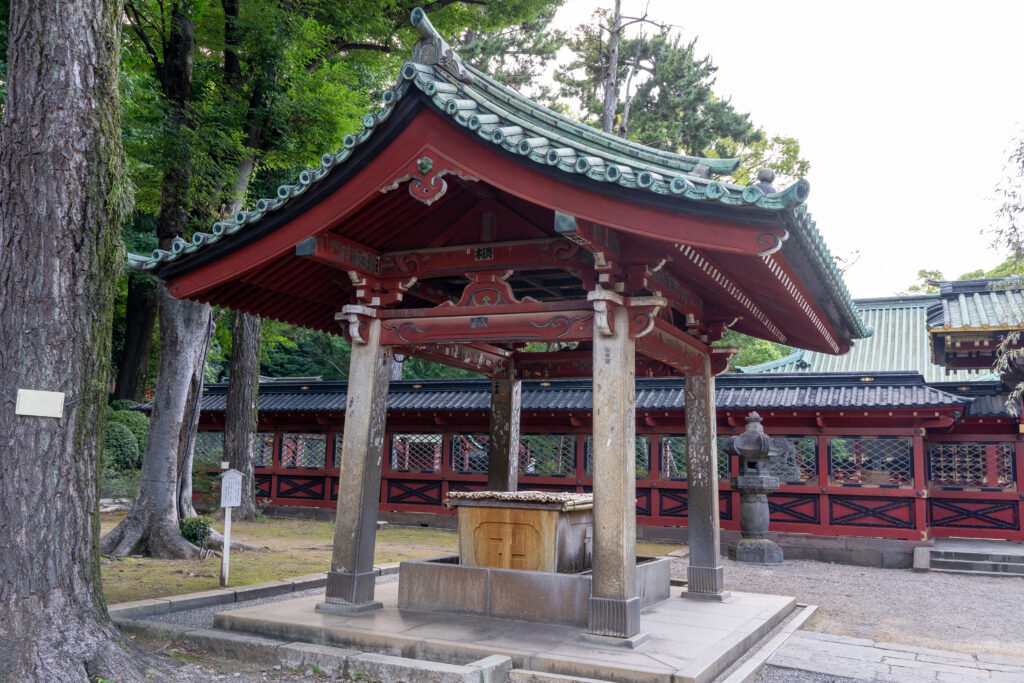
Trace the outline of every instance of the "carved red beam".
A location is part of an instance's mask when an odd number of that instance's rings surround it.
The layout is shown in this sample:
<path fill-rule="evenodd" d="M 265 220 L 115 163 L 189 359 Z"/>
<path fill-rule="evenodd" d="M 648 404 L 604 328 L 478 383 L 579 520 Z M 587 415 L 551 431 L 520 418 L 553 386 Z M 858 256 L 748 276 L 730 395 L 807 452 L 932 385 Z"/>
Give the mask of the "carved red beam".
<path fill-rule="evenodd" d="M 569 308 L 558 310 L 537 310 L 532 312 L 502 313 L 495 310 L 503 306 L 475 307 L 476 313 L 468 313 L 468 309 L 448 309 L 448 315 L 382 316 L 381 331 L 381 344 L 396 346 L 423 345 L 449 343 L 502 342 L 513 340 L 532 342 L 551 342 L 589 340 L 593 335 L 594 312 L 585 308 Z M 407 310 L 380 312 L 383 313 L 407 313 Z"/>
<path fill-rule="evenodd" d="M 482 374 L 490 377 L 501 376 L 507 372 L 511 352 L 485 344 L 440 344 L 438 345 L 418 345 L 399 347 L 394 347 L 395 352 Z"/>
<path fill-rule="evenodd" d="M 516 378 L 523 379 L 548 379 L 587 378 L 592 376 L 593 351 L 568 351 L 517 353 L 513 355 Z M 679 372 L 662 363 L 639 355 L 636 360 L 636 377 L 658 377 L 679 376 Z"/>
<path fill-rule="evenodd" d="M 578 246 L 559 239 L 544 239 L 501 243 L 485 243 L 400 252 L 388 252 L 381 255 L 381 275 L 386 277 L 401 278 L 412 276 L 421 279 L 462 276 L 468 273 L 506 269 L 521 271 L 559 269 L 579 276 L 580 272 L 593 266 L 590 260 Z"/>
<path fill-rule="evenodd" d="M 361 244 L 330 233 L 308 238 L 295 245 L 295 254 L 348 272 L 353 271 L 363 276 L 377 277 L 380 273 L 380 252 Z"/>
<path fill-rule="evenodd" d="M 675 328 L 661 318 L 655 318 L 653 328 L 646 334 L 636 340 L 637 352 L 667 365 L 684 374 L 699 372 L 703 366 L 703 360 L 710 348 Z"/>

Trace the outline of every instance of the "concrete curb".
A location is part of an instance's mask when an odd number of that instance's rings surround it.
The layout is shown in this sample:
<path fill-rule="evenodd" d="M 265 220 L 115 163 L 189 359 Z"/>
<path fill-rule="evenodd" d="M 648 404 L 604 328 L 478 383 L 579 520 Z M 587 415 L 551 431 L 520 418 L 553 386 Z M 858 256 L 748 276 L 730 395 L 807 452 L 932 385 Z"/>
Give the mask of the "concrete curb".
<path fill-rule="evenodd" d="M 459 665 L 387 655 L 366 653 L 355 650 L 298 642 L 291 642 L 210 629 L 193 629 L 175 624 L 143 620 L 116 618 L 115 623 L 123 632 L 163 638 L 172 638 L 220 656 L 258 664 L 267 667 L 279 665 L 284 668 L 301 669 L 316 667 L 319 671 L 332 675 L 353 677 L 358 674 L 370 680 L 386 683 L 410 682 L 431 683 L 503 683 L 508 680 L 513 665 L 510 657 L 491 655 L 465 665 Z"/>
<path fill-rule="evenodd" d="M 800 613 L 795 616 L 784 628 L 749 658 L 746 662 L 720 683 L 749 683 L 754 681 L 767 661 L 813 614 L 817 609 L 817 605 L 803 605 Z"/>
<path fill-rule="evenodd" d="M 159 598 L 119 603 L 108 606 L 108 614 L 115 620 L 132 620 L 184 610 L 233 603 L 322 587 L 326 585 L 326 573 L 303 576 L 243 586 L 184 594 Z M 377 572 L 382 574 L 397 572 L 397 562 L 392 572 L 391 565 L 385 565 Z"/>

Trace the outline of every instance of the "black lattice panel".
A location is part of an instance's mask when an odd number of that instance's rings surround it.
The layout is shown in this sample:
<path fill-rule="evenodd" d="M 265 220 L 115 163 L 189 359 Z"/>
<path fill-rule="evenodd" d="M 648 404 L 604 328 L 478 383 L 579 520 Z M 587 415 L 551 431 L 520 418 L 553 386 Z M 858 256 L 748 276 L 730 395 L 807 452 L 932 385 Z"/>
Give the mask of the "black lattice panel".
<path fill-rule="evenodd" d="M 486 474 L 488 470 L 488 450 L 489 434 L 454 434 L 451 439 L 451 467 L 452 471 L 461 473 Z"/>
<path fill-rule="evenodd" d="M 387 503 L 425 505 L 438 506 L 442 505 L 441 494 L 441 482 L 430 481 L 426 482 L 419 482 L 399 480 L 387 480 Z"/>
<path fill-rule="evenodd" d="M 334 433 L 333 455 L 332 453 L 333 468 L 338 469 L 340 465 L 343 447 L 343 433 L 339 432 Z"/>
<path fill-rule="evenodd" d="M 571 476 L 575 474 L 576 437 L 572 435 L 556 434 L 538 434 L 536 435 L 521 435 L 520 440 L 520 451 L 519 474 L 527 476 Z"/>
<path fill-rule="evenodd" d="M 820 524 L 819 496 L 815 495 L 781 494 L 768 495 L 770 515 L 770 521 L 782 523 Z"/>
<path fill-rule="evenodd" d="M 930 498 L 928 502 L 929 525 L 936 527 L 974 528 L 983 529 L 1020 530 L 1018 501 L 1013 500 L 964 500 L 940 499 Z"/>
<path fill-rule="evenodd" d="M 324 496 L 324 477 L 310 477 L 278 475 L 277 482 L 277 491 L 276 498 L 282 498 L 312 500 L 322 500 Z"/>
<path fill-rule="evenodd" d="M 469 492 L 482 491 L 487 489 L 486 483 L 476 483 L 458 482 L 454 481 L 449 483 L 449 490 L 452 492 Z"/>
<path fill-rule="evenodd" d="M 865 497 L 850 497 L 832 496 L 829 498 L 830 520 L 831 525 L 847 525 L 872 527 L 915 528 L 914 503 L 913 498 Z"/>
<path fill-rule="evenodd" d="M 730 492 L 726 491 L 719 491 L 719 505 L 720 519 L 725 520 L 733 520 L 733 498 Z"/>
<path fill-rule="evenodd" d="M 718 436 L 716 440 L 717 442 L 717 467 L 720 480 L 727 480 L 731 477 L 730 462 L 730 458 L 723 448 L 725 441 L 732 436 Z"/>
<path fill-rule="evenodd" d="M 684 518 L 688 516 L 688 504 L 686 492 L 681 490 L 659 489 L 658 497 L 659 505 L 659 515 L 663 517 L 671 517 Z"/>
<path fill-rule="evenodd" d="M 1015 487 L 1014 466 L 1014 445 L 1010 443 L 971 443 L 949 442 L 947 443 L 929 443 L 927 447 L 928 473 L 931 486 L 953 488 L 989 488 L 1007 489 Z"/>
<path fill-rule="evenodd" d="M 391 470 L 396 471 L 407 471 L 430 472 L 440 471 L 443 439 L 440 434 L 422 433 L 392 434 L 391 449 Z"/>
<path fill-rule="evenodd" d="M 851 438 L 831 438 L 829 445 L 829 461 L 830 477 L 833 483 L 846 484 L 892 486 L 908 486 L 913 484 L 913 454 L 912 440 L 908 438 Z"/>
<path fill-rule="evenodd" d="M 282 469 L 324 469 L 326 461 L 327 441 L 326 433 L 283 433 L 282 439 L 280 460 Z"/>
<path fill-rule="evenodd" d="M 193 460 L 194 467 L 204 468 L 215 468 L 219 469 L 224 458 L 224 436 L 222 431 L 199 431 L 196 435 Z"/>
<path fill-rule="evenodd" d="M 537 484 L 528 483 L 519 485 L 519 490 L 530 491 L 559 492 L 576 492 L 576 487 L 572 485 Z"/>
<path fill-rule="evenodd" d="M 256 474 L 254 478 L 255 490 L 256 497 L 261 498 L 267 498 L 271 497 L 272 475 L 266 474 Z"/>
<path fill-rule="evenodd" d="M 779 478 L 781 483 L 792 484 L 800 484 L 815 483 L 818 478 L 817 453 L 817 438 L 813 436 L 794 436 L 784 437 L 792 446 L 792 450 L 787 455 L 780 458 L 773 458 L 770 463 L 769 470 L 771 474 Z"/>
<path fill-rule="evenodd" d="M 651 437 L 644 435 L 640 436 L 636 436 L 634 449 L 635 453 L 635 458 L 636 478 L 643 479 L 650 477 Z M 592 435 L 585 436 L 585 455 L 584 459 L 585 469 L 585 476 L 592 477 L 593 467 L 593 444 Z"/>
<path fill-rule="evenodd" d="M 272 467 L 273 452 L 274 444 L 274 432 L 257 432 L 255 440 L 254 455 L 254 467 L 261 468 L 268 468 Z"/>
<path fill-rule="evenodd" d="M 649 516 L 651 513 L 651 502 L 652 492 L 650 488 L 636 489 L 636 515 Z"/>

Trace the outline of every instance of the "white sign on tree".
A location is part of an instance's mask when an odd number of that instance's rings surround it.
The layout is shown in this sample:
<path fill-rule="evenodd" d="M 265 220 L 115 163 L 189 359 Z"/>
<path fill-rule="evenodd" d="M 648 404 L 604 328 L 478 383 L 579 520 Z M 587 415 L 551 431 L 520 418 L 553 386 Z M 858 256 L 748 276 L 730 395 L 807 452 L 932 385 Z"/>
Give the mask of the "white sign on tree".
<path fill-rule="evenodd" d="M 222 557 L 222 565 L 220 581 L 222 587 L 228 585 L 231 524 L 231 509 L 240 505 L 243 476 L 239 470 L 230 469 L 222 473 L 221 482 L 221 497 L 220 504 L 225 511 L 224 543 Z"/>

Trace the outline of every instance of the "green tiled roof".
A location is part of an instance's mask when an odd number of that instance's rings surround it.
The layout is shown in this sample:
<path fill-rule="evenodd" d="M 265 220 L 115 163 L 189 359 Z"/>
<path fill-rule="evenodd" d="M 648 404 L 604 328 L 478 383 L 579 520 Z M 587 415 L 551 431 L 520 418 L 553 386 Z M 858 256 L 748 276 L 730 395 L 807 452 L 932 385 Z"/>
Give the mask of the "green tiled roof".
<path fill-rule="evenodd" d="M 963 330 L 1002 328 L 1019 328 L 1024 326 L 1024 297 L 1021 292 L 1011 288 L 1011 281 L 999 279 L 980 279 L 974 280 L 940 282 L 939 300 L 929 310 L 928 327 L 933 331 L 942 329 Z"/>
<path fill-rule="evenodd" d="M 871 338 L 858 341 L 850 352 L 840 356 L 836 356 L 795 349 L 784 358 L 757 365 L 737 368 L 740 373 L 784 373 L 803 372 L 814 373 L 912 371 L 920 373 L 927 382 L 940 382 L 997 380 L 988 370 L 958 370 L 947 373 L 943 367 L 933 364 L 931 357 L 931 343 L 927 327 L 929 308 L 941 301 L 938 295 L 864 299 L 855 302 L 865 323 L 875 328 Z"/>
<path fill-rule="evenodd" d="M 463 62 L 436 32 L 421 9 L 412 12 L 412 21 L 423 37 L 413 49 L 413 60 L 404 63 L 395 86 L 384 93 L 381 111 L 364 116 L 362 132 L 344 137 L 342 151 L 322 156 L 320 168 L 303 171 L 296 183 L 280 186 L 275 197 L 260 199 L 252 210 L 240 211 L 232 219 L 215 223 L 209 233 L 196 232 L 190 241 L 176 238 L 170 250 L 156 250 L 148 257 L 131 257 L 134 269 L 154 270 L 246 229 L 271 212 L 277 212 L 348 160 L 391 116 L 399 102 L 415 92 L 427 97 L 433 106 L 485 142 L 537 164 L 644 194 L 651 193 L 680 200 L 682 208 L 692 201 L 736 208 L 735 220 L 763 220 L 766 213 L 779 214 L 831 298 L 836 311 L 854 340 L 872 334 L 857 314 L 837 266 L 803 204 L 810 191 L 809 183 L 802 179 L 779 192 L 766 193 L 757 185 L 739 186 L 714 179 L 713 175 L 731 173 L 738 167 L 738 160 L 699 158 L 656 150 L 603 132 L 542 107 Z"/>

